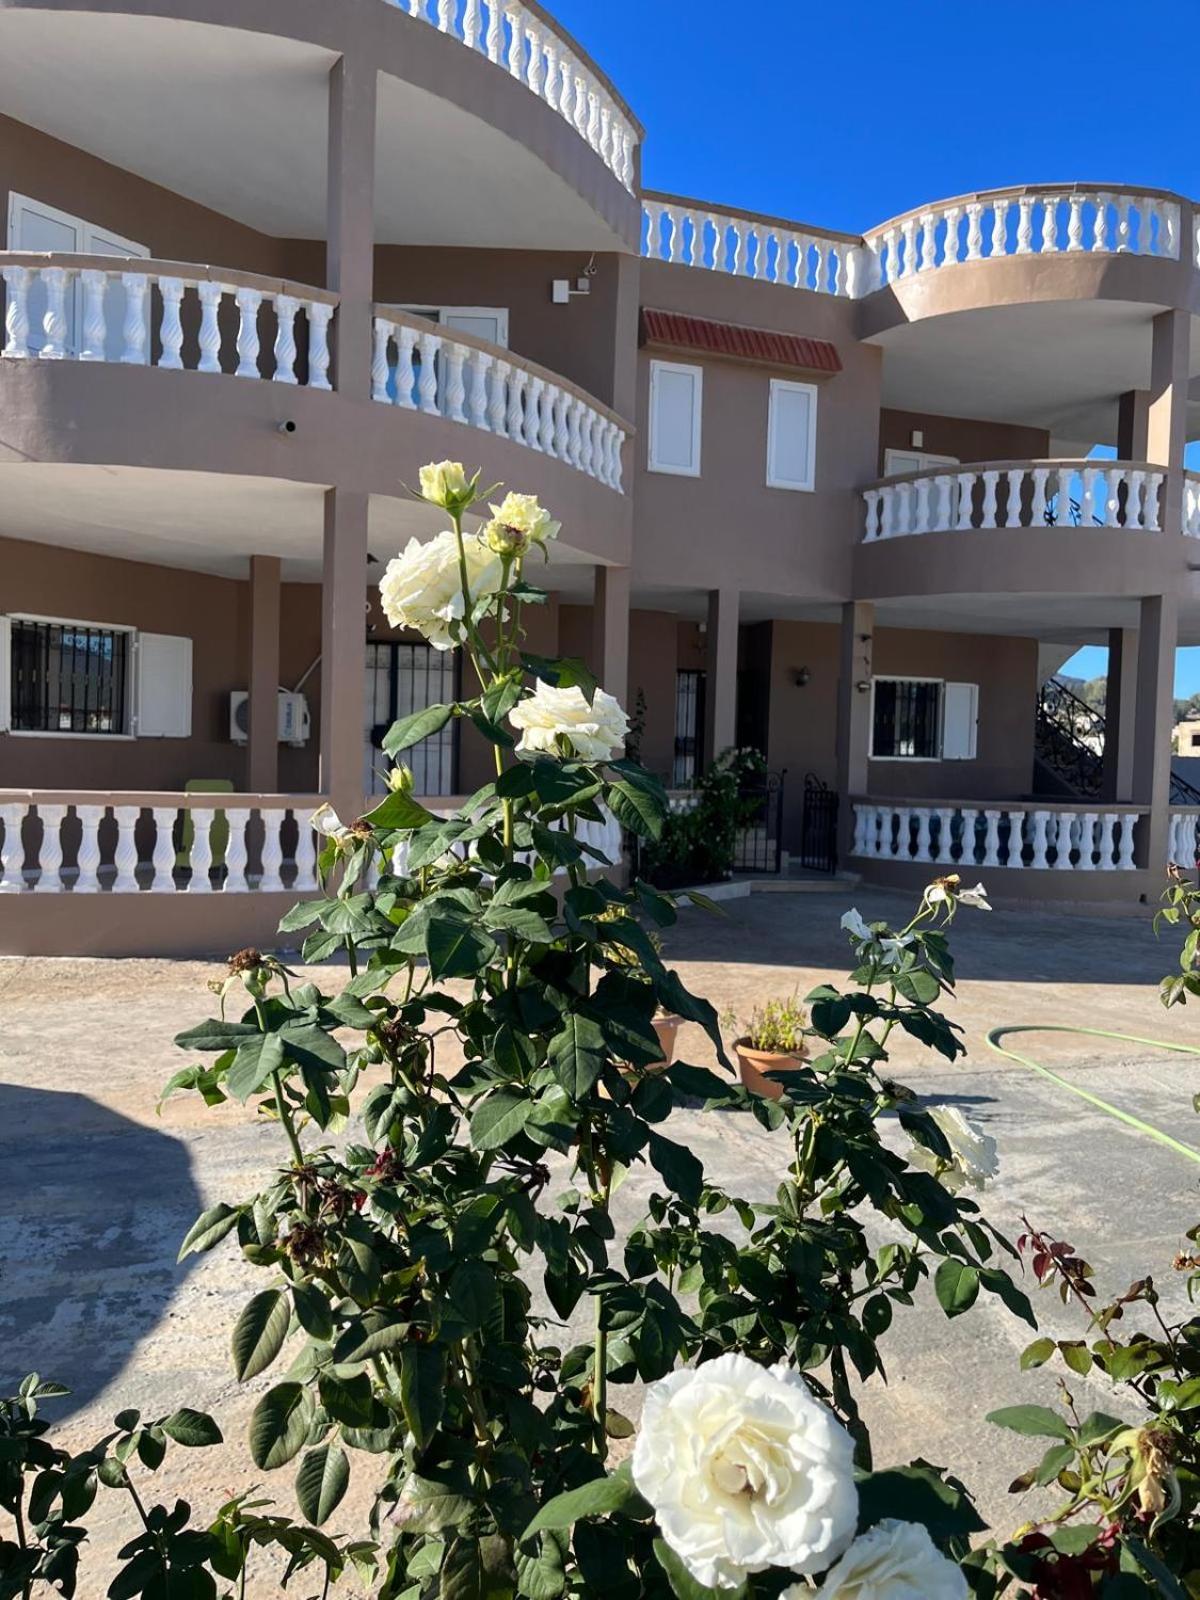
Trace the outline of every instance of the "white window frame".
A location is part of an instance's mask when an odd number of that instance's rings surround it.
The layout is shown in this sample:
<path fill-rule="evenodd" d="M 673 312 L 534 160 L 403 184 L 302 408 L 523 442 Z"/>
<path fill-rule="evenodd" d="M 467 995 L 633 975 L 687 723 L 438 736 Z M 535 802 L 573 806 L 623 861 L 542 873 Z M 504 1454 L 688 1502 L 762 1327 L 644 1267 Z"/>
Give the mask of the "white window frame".
<path fill-rule="evenodd" d="M 816 443 L 818 400 L 818 386 L 814 384 L 774 378 L 770 379 L 767 455 L 767 487 L 796 492 L 813 492 L 815 485 Z M 810 397 L 807 455 L 808 471 L 804 482 L 777 477 L 773 470 L 778 412 L 775 404 L 776 394 L 784 392 L 804 393 Z"/>
<path fill-rule="evenodd" d="M 942 719 L 944 708 L 944 691 L 946 679 L 912 674 L 893 673 L 873 675 L 871 683 L 870 724 L 870 747 L 868 759 L 873 762 L 920 764 L 933 764 L 942 762 Z M 878 755 L 874 752 L 876 697 L 876 686 L 880 682 L 937 684 L 943 689 L 943 695 L 939 700 L 938 741 L 938 752 L 935 756 Z"/>
<path fill-rule="evenodd" d="M 651 472 L 699 479 L 702 470 L 703 402 L 704 368 L 699 365 L 666 361 L 655 358 L 650 362 L 650 391 L 648 441 L 648 468 Z M 663 463 L 656 458 L 657 428 L 657 413 L 656 398 L 658 375 L 665 371 L 687 374 L 695 380 L 695 403 L 693 409 L 692 448 L 693 467 L 687 468 Z"/>
<path fill-rule="evenodd" d="M 130 668 L 126 676 L 123 717 L 131 731 L 119 733 L 78 733 L 61 730 L 18 730 L 12 727 L 11 639 L 9 643 L 10 655 L 3 681 L 8 694 L 7 716 L 0 716 L 0 726 L 5 726 L 10 737 L 28 739 L 52 739 L 89 742 L 134 742 L 137 737 L 134 727 L 136 704 L 136 658 L 138 629 L 134 626 L 93 619 L 66 618 L 25 612 L 6 613 L 8 620 L 47 624 L 67 628 L 99 629 L 108 632 L 131 635 Z"/>
<path fill-rule="evenodd" d="M 448 333 L 464 332 L 447 326 L 442 319 L 448 316 L 491 317 L 496 319 L 500 336 L 497 341 L 498 347 L 509 349 L 509 308 L 493 306 L 471 306 L 416 304 L 395 304 L 387 308 L 401 313 L 421 316 L 434 322 L 436 326 L 445 327 Z"/>
<path fill-rule="evenodd" d="M 956 457 L 930 454 L 922 451 L 898 448 L 887 448 L 884 457 L 884 476 L 888 477 L 913 470 L 923 472 L 936 467 L 961 465 L 960 459 Z M 897 456 L 919 458 L 920 464 L 917 468 L 897 467 L 894 462 Z"/>

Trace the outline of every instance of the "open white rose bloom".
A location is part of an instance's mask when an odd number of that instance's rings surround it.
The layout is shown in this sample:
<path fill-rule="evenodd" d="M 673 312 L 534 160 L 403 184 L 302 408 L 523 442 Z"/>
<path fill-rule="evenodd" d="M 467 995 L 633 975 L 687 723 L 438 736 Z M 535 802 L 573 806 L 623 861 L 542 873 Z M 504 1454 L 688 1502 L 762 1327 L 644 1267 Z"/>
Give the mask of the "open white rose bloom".
<path fill-rule="evenodd" d="M 579 686 L 557 687 L 539 680 L 533 693 L 518 704 L 510 713 L 509 721 L 523 733 L 518 748 L 521 752 L 557 755 L 559 737 L 565 738 L 579 758 L 590 761 L 607 761 L 624 743 L 629 731 L 628 717 L 616 699 L 598 688 L 591 703 Z"/>
<path fill-rule="evenodd" d="M 951 1148 L 951 1164 L 946 1168 L 936 1155 L 924 1146 L 914 1143 L 907 1156 L 912 1165 L 938 1176 L 944 1187 L 954 1195 L 969 1187 L 981 1191 L 999 1170 L 997 1142 L 954 1106 L 939 1106 L 930 1108 L 929 1114 L 946 1138 Z"/>
<path fill-rule="evenodd" d="M 885 1519 L 858 1538 L 817 1589 L 817 1600 L 967 1600 L 969 1588 L 960 1568 L 939 1552 L 926 1529 L 919 1524 Z M 813 1600 L 813 1591 L 799 1584 L 784 1592 L 783 1600 Z"/>
<path fill-rule="evenodd" d="M 438 650 L 449 650 L 458 642 L 453 625 L 463 623 L 466 607 L 457 539 L 450 529 L 425 544 L 413 538 L 403 552 L 390 562 L 378 587 L 386 617 L 393 627 L 417 630 Z M 479 537 L 464 535 L 463 551 L 472 606 L 500 591 L 503 574 L 501 560 Z"/>
<path fill-rule="evenodd" d="M 708 1587 L 737 1587 L 746 1575 L 781 1566 L 801 1575 L 817 1574 L 830 1567 L 853 1539 L 858 1513 L 858 1495 L 853 1476 L 853 1440 L 840 1422 L 813 1397 L 803 1377 L 782 1365 L 771 1370 L 732 1352 L 694 1369 L 682 1369 L 649 1386 L 632 1463 L 634 1484 L 654 1508 L 663 1538 L 698 1582 Z"/>

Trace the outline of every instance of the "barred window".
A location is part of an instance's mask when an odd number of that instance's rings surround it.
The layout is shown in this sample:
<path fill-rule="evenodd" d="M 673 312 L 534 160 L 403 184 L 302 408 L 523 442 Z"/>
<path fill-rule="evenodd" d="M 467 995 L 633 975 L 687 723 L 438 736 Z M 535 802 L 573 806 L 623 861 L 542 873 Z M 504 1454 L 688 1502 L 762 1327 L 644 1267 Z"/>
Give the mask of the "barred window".
<path fill-rule="evenodd" d="M 871 755 L 876 758 L 938 759 L 941 754 L 941 717 L 943 684 L 939 681 L 931 681 L 879 678 L 874 681 L 874 706 Z"/>
<path fill-rule="evenodd" d="M 129 631 L 53 621 L 37 621 L 15 617 L 11 619 L 11 726 L 14 731 L 109 735 L 130 733 L 129 686 L 132 635 Z"/>
<path fill-rule="evenodd" d="M 692 786 L 699 776 L 702 733 L 705 714 L 704 710 L 706 674 L 699 670 L 678 670 L 676 678 L 676 704 L 674 758 L 672 776 L 672 787 L 683 788 Z"/>

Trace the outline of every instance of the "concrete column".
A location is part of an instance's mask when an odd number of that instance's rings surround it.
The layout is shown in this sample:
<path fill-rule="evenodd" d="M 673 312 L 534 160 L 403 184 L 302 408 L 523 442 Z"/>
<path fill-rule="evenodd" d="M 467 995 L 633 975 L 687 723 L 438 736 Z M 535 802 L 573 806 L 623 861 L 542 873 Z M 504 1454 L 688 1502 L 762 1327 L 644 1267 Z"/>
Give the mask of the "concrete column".
<path fill-rule="evenodd" d="M 340 302 L 335 321 L 333 380 L 335 387 L 349 397 L 369 402 L 373 330 L 377 70 L 365 48 L 352 56 L 340 57 L 329 74 L 327 201 L 327 288 L 339 292 Z"/>
<path fill-rule="evenodd" d="M 628 710 L 630 601 L 630 568 L 599 566 L 595 567 L 592 656 L 590 665 L 602 688 L 612 695 Z"/>
<path fill-rule="evenodd" d="M 1132 390 L 1124 393 L 1119 397 L 1117 454 L 1119 460 L 1148 460 L 1147 434 L 1149 410 L 1149 392 L 1144 390 Z"/>
<path fill-rule="evenodd" d="M 1178 534 L 1182 528 L 1184 470 L 1184 452 L 1187 440 L 1187 413 L 1189 378 L 1191 314 L 1183 309 L 1159 313 L 1153 320 L 1151 385 L 1148 399 L 1146 459 L 1168 469 L 1162 508 L 1162 527 L 1166 532 Z"/>
<path fill-rule="evenodd" d="M 706 765 L 736 743 L 737 721 L 739 593 L 735 588 L 709 591 L 706 648 L 706 718 L 704 756 Z"/>
<path fill-rule="evenodd" d="M 848 857 L 854 833 L 853 799 L 867 794 L 869 786 L 868 766 L 871 741 L 871 715 L 875 608 L 871 602 L 851 602 L 842 606 L 838 693 L 837 761 L 839 804 L 839 858 Z"/>
<path fill-rule="evenodd" d="M 1131 803 L 1133 799 L 1134 751 L 1134 732 L 1136 717 L 1138 635 L 1136 630 L 1115 628 L 1109 631 L 1108 663 L 1105 714 L 1106 733 L 1101 798 L 1108 803 Z"/>
<path fill-rule="evenodd" d="M 363 806 L 365 753 L 364 702 L 365 697 L 368 494 L 332 488 L 325 493 L 320 730 L 320 788 L 346 823 L 358 816 Z"/>
<path fill-rule="evenodd" d="M 278 725 L 277 692 L 279 687 L 281 562 L 278 557 L 255 555 L 250 558 L 250 636 L 249 737 L 247 756 L 247 787 L 252 793 L 269 794 L 278 792 Z"/>
<path fill-rule="evenodd" d="M 1142 598 L 1138 635 L 1133 768 L 1133 802 L 1151 807 L 1149 825 L 1142 828 L 1138 864 L 1159 875 L 1165 871 L 1168 834 L 1175 663 L 1178 627 L 1178 600 L 1174 593 Z"/>

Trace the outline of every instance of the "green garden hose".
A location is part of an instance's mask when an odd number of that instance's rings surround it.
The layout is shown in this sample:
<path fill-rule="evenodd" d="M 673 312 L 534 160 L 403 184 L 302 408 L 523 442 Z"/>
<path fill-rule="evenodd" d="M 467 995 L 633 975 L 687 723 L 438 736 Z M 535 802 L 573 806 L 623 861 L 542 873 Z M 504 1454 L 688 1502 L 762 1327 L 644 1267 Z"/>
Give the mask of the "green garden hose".
<path fill-rule="evenodd" d="M 986 1043 L 991 1050 L 1041 1075 L 1109 1115 L 1193 1161 L 1200 1163 L 1200 1151 L 1178 1140 L 1151 1124 L 1117 1107 L 1082 1088 L 1031 1058 L 1003 1047 L 999 1041 L 1009 1035 L 1034 1032 L 1065 1034 L 1111 1039 L 1187 1055 L 1200 1056 L 1200 1047 L 1104 1030 L 1060 1025 L 1035 1025 L 996 1026 L 986 1035 Z"/>

